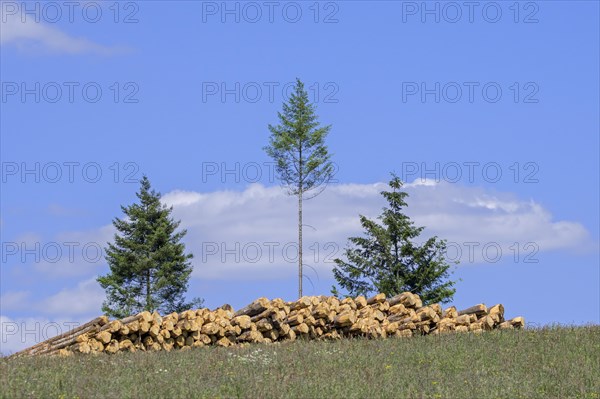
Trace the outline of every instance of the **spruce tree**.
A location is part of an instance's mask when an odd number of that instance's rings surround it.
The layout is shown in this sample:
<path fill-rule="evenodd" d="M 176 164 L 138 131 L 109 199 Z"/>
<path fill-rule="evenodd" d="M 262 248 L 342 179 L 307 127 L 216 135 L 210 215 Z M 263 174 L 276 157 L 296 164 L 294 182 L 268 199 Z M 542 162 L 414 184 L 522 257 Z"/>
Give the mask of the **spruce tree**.
<path fill-rule="evenodd" d="M 114 243 L 109 243 L 105 251 L 110 271 L 107 275 L 99 276 L 97 280 L 105 290 L 107 297 L 102 309 L 108 316 L 120 318 L 146 310 L 151 312 L 157 310 L 162 313 L 184 310 L 201 303 L 201 299 L 195 299 L 190 303 L 185 303 L 183 296 L 187 289 L 192 267 L 190 261 L 192 254 L 185 254 L 185 246 L 181 241 L 187 230 L 176 231 L 180 223 L 170 218 L 173 207 L 167 207 L 160 202 L 161 195 L 152 189 L 148 177 L 142 176 L 140 192 L 136 193 L 139 203 L 120 207 L 125 215 L 124 219 L 114 218 L 113 223 L 118 232 L 114 235 Z"/>
<path fill-rule="evenodd" d="M 275 169 L 278 177 L 290 194 L 298 197 L 298 296 L 302 297 L 303 262 L 302 239 L 303 216 L 302 209 L 303 200 L 312 198 L 321 192 L 333 176 L 333 165 L 330 161 L 330 155 L 325 144 L 325 139 L 332 126 L 320 126 L 315 105 L 310 103 L 307 93 L 302 82 L 297 78 L 294 92 L 291 95 L 288 102 L 283 104 L 283 111 L 278 113 L 279 125 L 275 126 L 268 126 L 271 133 L 269 145 L 264 148 L 267 153 L 275 162 Z"/>
<path fill-rule="evenodd" d="M 389 297 L 407 291 L 420 295 L 425 304 L 450 301 L 455 293 L 455 282 L 448 280 L 450 265 L 445 261 L 446 241 L 433 236 L 419 245 L 416 241 L 425 227 L 416 227 L 409 217 L 402 212 L 407 205 L 405 198 L 409 195 L 401 189 L 403 184 L 397 176 L 393 175 L 389 185 L 393 190 L 380 192 L 388 203 L 379 217 L 381 224 L 360 214 L 360 222 L 365 231 L 365 236 L 348 238 L 351 244 L 344 253 L 347 260 L 335 259 L 333 274 L 340 286 L 352 296 L 383 292 Z M 334 295 L 339 295 L 337 288 L 333 287 L 332 291 Z"/>

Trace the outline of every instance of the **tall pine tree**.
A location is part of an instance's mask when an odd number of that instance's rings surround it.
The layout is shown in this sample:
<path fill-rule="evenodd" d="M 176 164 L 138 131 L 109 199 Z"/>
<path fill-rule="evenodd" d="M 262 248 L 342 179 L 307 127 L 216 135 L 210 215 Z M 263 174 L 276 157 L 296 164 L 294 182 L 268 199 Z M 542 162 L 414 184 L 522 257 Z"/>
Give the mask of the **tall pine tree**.
<path fill-rule="evenodd" d="M 192 267 L 190 261 L 192 254 L 185 254 L 185 245 L 180 242 L 187 230 L 175 232 L 181 222 L 171 219 L 172 207 L 168 208 L 160 202 L 161 194 L 151 189 L 149 179 L 145 175 L 141 181 L 141 188 L 137 195 L 139 202 L 121 208 L 126 217 L 124 219 L 114 218 L 113 223 L 118 232 L 114 237 L 114 243 L 108 243 L 106 250 L 106 259 L 111 271 L 107 274 L 96 279 L 106 291 L 107 297 L 101 309 L 109 316 L 120 318 L 146 310 L 151 312 L 155 310 L 166 313 L 184 310 L 201 303 L 201 299 L 195 299 L 190 303 L 185 303 L 183 296 L 187 289 Z"/>
<path fill-rule="evenodd" d="M 409 195 L 402 190 L 402 181 L 393 174 L 389 185 L 393 191 L 381 191 L 389 206 L 383 208 L 383 213 L 378 217 L 380 224 L 361 215 L 360 220 L 366 236 L 349 238 L 350 243 L 354 245 L 344 250 L 347 261 L 336 259 L 333 274 L 340 286 L 353 296 L 366 295 L 375 292 L 381 292 L 391 296 L 407 291 L 418 294 L 426 304 L 439 302 L 443 303 L 451 300 L 455 292 L 454 286 L 455 282 L 448 280 L 450 265 L 445 262 L 446 241 L 433 236 L 420 245 L 415 242 L 425 227 L 415 227 L 413 222 L 402 211 L 407 205 L 405 198 Z M 331 291 L 336 295 L 340 295 L 335 287 Z"/>
<path fill-rule="evenodd" d="M 310 103 L 307 93 L 302 82 L 297 78 L 294 92 L 290 97 L 289 102 L 283 104 L 283 111 L 278 113 L 280 124 L 276 126 L 268 125 L 271 135 L 269 145 L 264 148 L 267 153 L 276 163 L 276 171 L 280 180 L 287 188 L 290 195 L 298 196 L 298 296 L 302 297 L 303 263 L 302 231 L 303 223 L 302 203 L 304 199 L 312 198 L 322 191 L 333 176 L 334 170 L 333 165 L 330 161 L 330 155 L 325 144 L 325 139 L 332 126 L 320 126 L 315 105 Z"/>

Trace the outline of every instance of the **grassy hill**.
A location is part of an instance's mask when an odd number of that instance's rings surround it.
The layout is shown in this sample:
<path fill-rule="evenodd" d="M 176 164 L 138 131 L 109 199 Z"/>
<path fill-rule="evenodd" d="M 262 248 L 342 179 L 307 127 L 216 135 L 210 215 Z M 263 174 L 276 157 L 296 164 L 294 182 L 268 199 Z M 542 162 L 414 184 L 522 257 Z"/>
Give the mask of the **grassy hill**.
<path fill-rule="evenodd" d="M 150 398 L 380 398 L 600 398 L 600 326 L 557 327 L 508 331 L 494 331 L 481 334 L 461 334 L 380 340 L 302 341 L 268 345 L 253 345 L 235 348 L 201 348 L 184 351 L 87 356 L 26 358 L 10 360 L 0 359 L 0 397 L 63 398 Z"/>

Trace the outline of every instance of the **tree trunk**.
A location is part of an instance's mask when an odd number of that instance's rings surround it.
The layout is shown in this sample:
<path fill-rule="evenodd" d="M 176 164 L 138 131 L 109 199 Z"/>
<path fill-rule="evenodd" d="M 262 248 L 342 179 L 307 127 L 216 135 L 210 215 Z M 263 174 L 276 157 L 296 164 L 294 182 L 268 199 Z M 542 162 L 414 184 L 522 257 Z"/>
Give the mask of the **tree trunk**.
<path fill-rule="evenodd" d="M 21 351 L 15 353 L 8 357 L 9 358 L 17 357 L 24 354 L 30 354 L 36 351 L 42 350 L 52 346 L 55 343 L 62 341 L 66 338 L 68 339 L 72 339 L 86 332 L 103 325 L 107 324 L 108 320 L 106 316 L 101 316 L 96 318 L 89 322 L 72 329 L 64 333 L 39 343 Z"/>
<path fill-rule="evenodd" d="M 150 271 L 148 268 L 146 276 L 146 284 L 147 282 L 146 291 L 146 310 L 150 312 L 154 311 L 152 310 L 150 306 Z"/>
<path fill-rule="evenodd" d="M 302 206 L 303 184 L 303 171 L 302 146 L 301 142 L 298 147 L 299 157 L 298 156 L 299 163 L 298 172 L 299 176 L 298 183 L 298 235 L 299 239 L 298 246 L 299 281 L 298 282 L 298 298 L 302 298 L 302 260 L 303 256 L 302 245 Z"/>
<path fill-rule="evenodd" d="M 298 227 L 299 231 L 298 242 L 298 276 L 299 280 L 298 281 L 298 298 L 301 298 L 303 294 L 302 291 L 302 261 L 303 257 L 302 244 L 302 182 L 299 186 L 298 205 Z"/>

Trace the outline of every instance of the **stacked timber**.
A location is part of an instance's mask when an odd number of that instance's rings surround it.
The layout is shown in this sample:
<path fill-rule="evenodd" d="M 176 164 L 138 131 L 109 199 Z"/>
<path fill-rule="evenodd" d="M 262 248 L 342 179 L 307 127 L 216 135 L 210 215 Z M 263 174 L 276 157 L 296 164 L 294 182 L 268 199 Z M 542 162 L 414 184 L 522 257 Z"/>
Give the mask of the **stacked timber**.
<path fill-rule="evenodd" d="M 406 292 L 387 299 L 385 294 L 378 294 L 370 298 L 361 297 L 340 299 L 326 296 L 305 296 L 293 302 L 287 302 L 279 298 L 271 300 L 260 298 L 236 312 L 228 305 L 212 310 L 206 308 L 175 313 L 162 316 L 157 312 L 151 313 L 146 311 L 123 319 L 110 321 L 103 315 L 77 328 L 17 353 L 11 356 L 44 355 L 69 355 L 73 353 L 107 353 L 187 349 L 212 345 L 225 347 L 249 343 L 269 343 L 301 339 L 337 339 L 353 337 L 379 338 L 466 332 L 478 333 L 495 329 L 511 329 L 524 327 L 524 320 L 521 316 L 505 321 L 503 305 L 499 304 L 488 308 L 483 303 L 460 311 L 453 306 L 444 309 L 438 304 L 424 306 L 418 295 Z"/>

